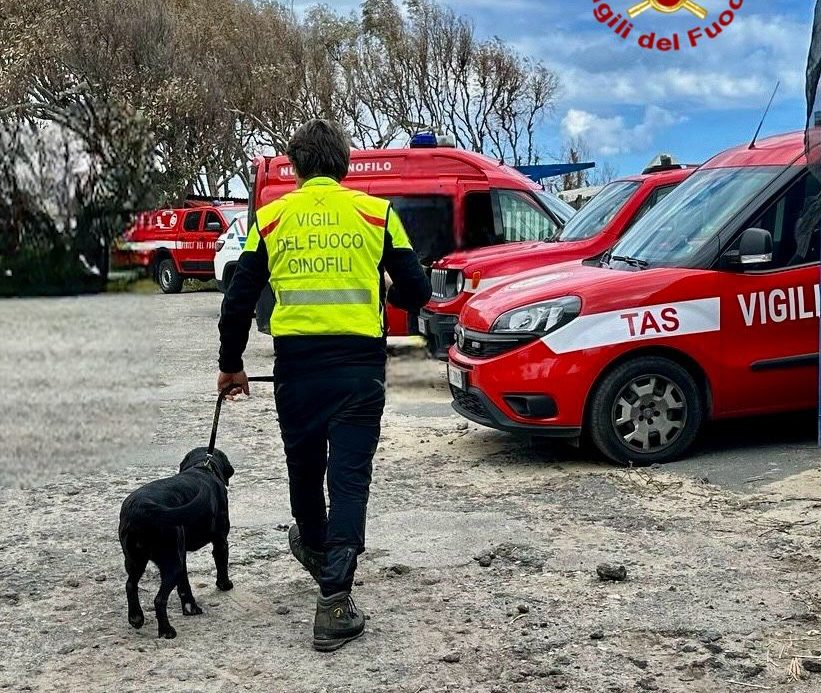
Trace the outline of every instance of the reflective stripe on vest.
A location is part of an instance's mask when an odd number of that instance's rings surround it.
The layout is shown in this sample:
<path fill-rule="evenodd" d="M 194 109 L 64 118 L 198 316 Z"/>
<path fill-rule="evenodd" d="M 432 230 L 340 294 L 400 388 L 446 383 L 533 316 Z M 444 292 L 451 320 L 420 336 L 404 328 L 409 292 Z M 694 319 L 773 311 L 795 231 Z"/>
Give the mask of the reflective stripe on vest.
<path fill-rule="evenodd" d="M 317 289 L 313 290 L 284 290 L 279 292 L 279 296 L 281 305 L 319 305 L 370 304 L 372 299 L 372 291 L 365 289 Z"/>

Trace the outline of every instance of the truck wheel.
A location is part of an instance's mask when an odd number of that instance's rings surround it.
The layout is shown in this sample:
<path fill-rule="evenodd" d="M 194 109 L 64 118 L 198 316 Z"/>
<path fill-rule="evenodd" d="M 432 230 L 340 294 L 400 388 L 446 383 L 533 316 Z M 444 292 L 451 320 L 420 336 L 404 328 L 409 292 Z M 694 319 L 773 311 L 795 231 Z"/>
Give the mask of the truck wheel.
<path fill-rule="evenodd" d="M 163 293 L 170 294 L 179 293 L 182 289 L 183 283 L 183 279 L 177 271 L 172 259 L 165 259 L 160 262 L 158 269 L 158 282 Z"/>
<path fill-rule="evenodd" d="M 700 430 L 704 417 L 704 401 L 696 382 L 687 370 L 673 361 L 660 357 L 645 357 L 624 363 L 607 375 L 597 388 L 591 401 L 589 419 L 590 433 L 593 443 L 605 456 L 617 462 L 644 465 L 669 462 L 684 455 L 693 444 Z"/>

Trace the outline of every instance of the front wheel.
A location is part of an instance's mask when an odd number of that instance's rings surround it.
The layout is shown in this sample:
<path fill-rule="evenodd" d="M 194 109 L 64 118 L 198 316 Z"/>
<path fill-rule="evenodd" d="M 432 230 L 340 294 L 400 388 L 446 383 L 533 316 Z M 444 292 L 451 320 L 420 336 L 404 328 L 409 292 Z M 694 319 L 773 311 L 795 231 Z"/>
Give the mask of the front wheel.
<path fill-rule="evenodd" d="M 158 282 L 163 293 L 170 294 L 180 293 L 183 286 L 183 279 L 177 271 L 172 259 L 163 259 L 159 265 L 158 270 Z"/>
<path fill-rule="evenodd" d="M 592 441 L 603 454 L 614 461 L 639 465 L 670 462 L 684 455 L 694 443 L 704 420 L 704 400 L 692 375 L 678 363 L 662 357 L 646 357 L 632 360 L 619 366 L 606 376 L 597 388 L 591 401 L 589 424 Z"/>

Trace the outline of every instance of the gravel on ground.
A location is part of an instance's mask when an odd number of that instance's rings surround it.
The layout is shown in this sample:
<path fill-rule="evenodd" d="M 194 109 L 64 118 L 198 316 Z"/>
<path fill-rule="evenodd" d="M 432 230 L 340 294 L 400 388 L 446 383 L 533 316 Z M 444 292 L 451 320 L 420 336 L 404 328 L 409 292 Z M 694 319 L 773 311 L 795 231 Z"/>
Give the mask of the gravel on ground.
<path fill-rule="evenodd" d="M 811 430 L 760 439 L 754 447 L 722 431 L 685 464 L 646 470 L 621 469 L 590 458 L 588 452 L 527 442 L 467 423 L 451 412 L 442 365 L 407 346 L 395 349 L 389 365 L 389 396 L 369 507 L 368 548 L 360 562 L 354 598 L 369 617 L 365 637 L 332 654 L 318 654 L 309 647 L 316 587 L 287 551 L 287 478 L 270 385 L 254 386 L 252 397 L 224 405 L 218 441 L 238 472 L 230 483 L 232 592 L 219 593 L 209 550 L 189 555 L 189 573 L 204 615 L 184 618 L 174 595 L 169 602 L 170 619 L 180 635 L 173 641 L 157 640 L 152 607 L 158 572 L 150 567 L 140 586 L 147 624 L 138 632 L 128 626 L 117 524 L 120 502 L 137 485 L 174 473 L 186 451 L 207 442 L 213 411 L 220 294 L 201 292 L 175 296 L 115 294 L 84 298 L 0 301 L 0 373 L 5 391 L 0 438 L 0 691 L 167 692 L 185 691 L 352 692 L 662 691 L 677 693 L 766 690 L 802 693 L 821 690 L 821 565 L 821 478 Z M 269 374 L 273 355 L 269 338 L 254 332 L 247 355 L 248 373 Z M 597 571 L 605 563 L 615 570 L 622 579 L 602 579 Z"/>

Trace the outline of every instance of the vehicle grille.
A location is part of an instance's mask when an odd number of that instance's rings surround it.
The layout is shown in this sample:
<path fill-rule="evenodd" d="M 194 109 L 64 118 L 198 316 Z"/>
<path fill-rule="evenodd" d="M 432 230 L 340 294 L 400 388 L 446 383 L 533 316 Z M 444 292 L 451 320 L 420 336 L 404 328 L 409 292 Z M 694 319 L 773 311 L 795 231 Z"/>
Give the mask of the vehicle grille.
<path fill-rule="evenodd" d="M 432 269 L 430 277 L 432 289 L 432 297 L 435 299 L 444 299 L 451 298 L 456 296 L 456 278 L 457 272 L 452 270 L 436 269 Z"/>
<path fill-rule="evenodd" d="M 459 407 L 480 419 L 489 420 L 488 413 L 481 399 L 476 395 L 472 394 L 451 386 L 451 393 L 454 400 Z"/>
<path fill-rule="evenodd" d="M 505 353 L 537 339 L 538 335 L 513 335 L 506 337 L 491 336 L 486 334 L 464 330 L 464 338 L 457 341 L 457 349 L 462 353 L 468 356 L 480 358 L 490 358 Z"/>

